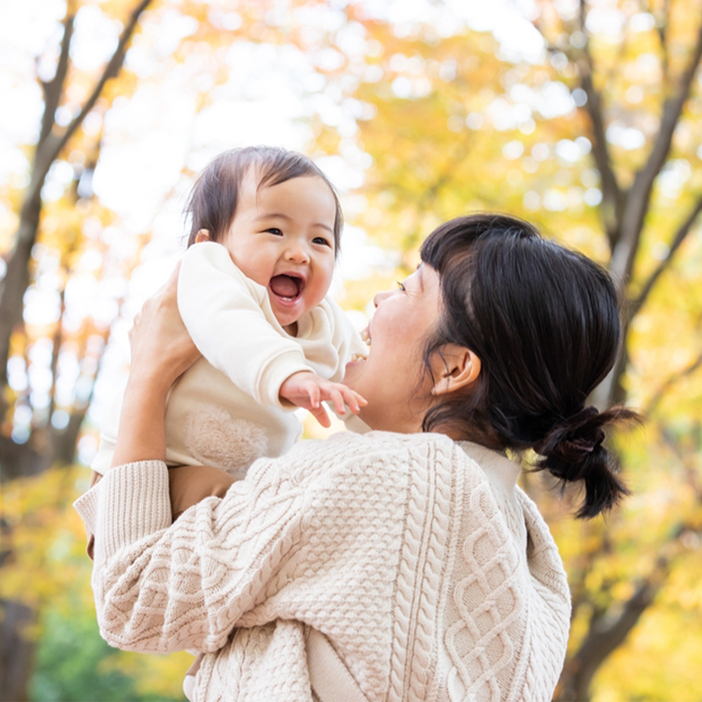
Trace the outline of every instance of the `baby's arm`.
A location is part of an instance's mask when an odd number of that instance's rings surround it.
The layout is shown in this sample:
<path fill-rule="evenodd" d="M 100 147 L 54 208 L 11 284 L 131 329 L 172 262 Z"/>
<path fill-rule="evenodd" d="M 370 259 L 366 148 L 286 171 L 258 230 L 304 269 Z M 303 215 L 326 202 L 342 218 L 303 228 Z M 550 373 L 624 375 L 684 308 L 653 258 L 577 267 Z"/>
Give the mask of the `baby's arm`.
<path fill-rule="evenodd" d="M 337 413 L 341 415 L 345 414 L 345 405 L 347 405 L 354 414 L 358 414 L 361 406 L 367 405 L 366 400 L 360 395 L 341 383 L 334 383 L 325 379 L 310 371 L 296 373 L 287 378 L 280 387 L 280 396 L 295 405 L 309 410 L 321 425 L 328 428 L 331 424 L 327 413 L 320 401 L 328 401 L 333 403 Z"/>
<path fill-rule="evenodd" d="M 194 343 L 209 363 L 222 372 L 238 387 L 249 395 L 259 404 L 280 406 L 279 389 L 283 381 L 295 372 L 309 370 L 304 354 L 298 344 L 275 328 L 276 322 L 268 319 L 263 309 L 267 302 L 267 290 L 245 277 L 232 261 L 226 248 L 220 244 L 205 242 L 194 245 L 184 253 L 179 274 L 177 300 L 179 312 Z"/>
<path fill-rule="evenodd" d="M 196 244 L 184 254 L 178 280 L 178 307 L 184 323 L 197 348 L 209 362 L 258 403 L 285 407 L 285 401 L 310 410 L 325 427 L 329 425 L 327 413 L 319 403 L 322 399 L 332 401 L 342 415 L 344 402 L 353 401 L 349 406 L 354 413 L 358 412 L 358 397 L 346 387 L 326 380 L 312 372 L 300 345 L 276 328 L 277 322 L 262 310 L 268 303 L 268 294 L 265 288 L 245 277 L 232 261 L 226 248 L 219 244 L 205 242 Z"/>

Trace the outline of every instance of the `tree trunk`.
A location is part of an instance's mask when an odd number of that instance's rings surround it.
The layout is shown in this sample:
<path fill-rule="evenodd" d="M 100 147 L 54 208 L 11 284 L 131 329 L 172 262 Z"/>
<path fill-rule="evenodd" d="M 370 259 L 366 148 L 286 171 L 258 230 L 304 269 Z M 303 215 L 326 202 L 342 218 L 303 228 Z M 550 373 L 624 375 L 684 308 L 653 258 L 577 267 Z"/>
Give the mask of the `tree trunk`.
<path fill-rule="evenodd" d="M 40 194 L 46 175 L 39 172 L 35 160 L 34 171 L 27 199 L 24 204 L 20 216 L 20 222 L 15 239 L 16 244 L 8 263 L 5 277 L 2 286 L 2 294 L 0 298 L 0 389 L 7 386 L 7 362 L 9 355 L 11 335 L 22 319 L 24 294 L 29 284 L 29 264 L 32 248 L 36 240 L 39 224 L 42 204 Z"/>
<path fill-rule="evenodd" d="M 602 227 L 609 243 L 611 254 L 609 265 L 623 308 L 622 345 L 612 370 L 592 394 L 591 400 L 601 411 L 627 401 L 627 394 L 622 382 L 629 362 L 628 346 L 631 324 L 662 274 L 668 269 L 675 255 L 693 228 L 702 210 L 702 196 L 698 193 L 693 204 L 669 240 L 669 253 L 641 283 L 638 295 L 633 297 L 631 283 L 635 273 L 655 183 L 670 157 L 674 134 L 689 98 L 702 58 L 702 22 L 696 26 L 696 40 L 678 77 L 671 76 L 668 71 L 668 47 L 665 41 L 665 25 L 661 25 L 664 89 L 668 95 L 662 106 L 658 131 L 653 139 L 645 163 L 635 172 L 632 184 L 626 189 L 618 177 L 615 162 L 607 140 L 608 108 L 596 86 L 597 65 L 590 46 L 587 18 L 591 5 L 587 0 L 578 0 L 579 11 L 573 23 L 565 31 L 582 33 L 584 40 L 582 48 L 568 51 L 579 78 L 579 86 L 588 97 L 583 111 L 588 117 L 593 160 L 601 178 L 603 198 L 601 208 Z M 663 558 L 651 576 L 639 584 L 620 612 L 614 613 L 611 608 L 592 616 L 579 649 L 567 658 L 556 697 L 561 702 L 588 702 L 593 678 L 611 653 L 622 644 L 648 607 L 667 576 L 667 559 Z M 550 42 L 537 20 L 535 24 L 544 36 L 551 51 L 561 51 L 558 42 Z M 679 375 L 678 379 L 697 369 L 702 361 L 701 356 Z M 674 376 L 662 385 L 660 393 L 653 400 L 654 405 L 668 386 L 676 381 Z M 667 3 L 663 9 L 664 21 L 668 22 L 670 7 Z"/>
<path fill-rule="evenodd" d="M 31 168 L 31 178 L 20 212 L 19 223 L 5 277 L 0 286 L 0 421 L 7 417 L 7 364 L 10 354 L 12 335 L 22 323 L 24 295 L 30 283 L 30 265 L 32 250 L 38 236 L 42 209 L 41 192 L 52 163 L 58 158 L 87 116 L 95 106 L 108 81 L 120 73 L 129 43 L 141 16 L 153 0 L 136 0 L 134 7 L 124 23 L 117 47 L 93 86 L 79 112 L 64 130 L 55 123 L 56 110 L 64 96 L 66 80 L 70 73 L 70 51 L 76 7 L 69 1 L 63 23 L 64 31 L 55 75 L 49 82 L 41 82 L 44 95 L 44 114 Z M 37 475 L 49 468 L 54 462 L 69 463 L 73 461 L 80 426 L 86 407 L 74 408 L 67 428 L 59 432 L 49 425 L 41 428 L 24 444 L 16 444 L 10 436 L 0 435 L 0 480 Z M 0 628 L 0 702 L 23 702 L 28 699 L 27 687 L 32 671 L 35 643 L 25 629 L 38 618 L 38 613 L 19 601 L 3 601 Z"/>
<path fill-rule="evenodd" d="M 0 624 L 0 669 L 2 673 L 2 683 L 0 687 L 0 702 L 25 702 L 29 699 L 28 692 L 28 685 L 33 665 L 34 645 L 30 638 L 23 635 L 25 629 L 34 622 L 35 614 L 30 608 L 20 602 L 3 600 L 0 604 L 0 613 L 2 617 Z"/>
<path fill-rule="evenodd" d="M 588 634 L 575 655 L 567 662 L 560 680 L 560 692 L 557 697 L 557 702 L 588 702 L 590 698 L 590 686 L 595 675 L 606 659 L 620 646 L 637 623 L 641 615 L 650 605 L 657 590 L 651 583 L 645 581 L 626 604 L 620 616 L 610 623 L 606 622 L 604 617 L 596 617 L 591 621 Z"/>

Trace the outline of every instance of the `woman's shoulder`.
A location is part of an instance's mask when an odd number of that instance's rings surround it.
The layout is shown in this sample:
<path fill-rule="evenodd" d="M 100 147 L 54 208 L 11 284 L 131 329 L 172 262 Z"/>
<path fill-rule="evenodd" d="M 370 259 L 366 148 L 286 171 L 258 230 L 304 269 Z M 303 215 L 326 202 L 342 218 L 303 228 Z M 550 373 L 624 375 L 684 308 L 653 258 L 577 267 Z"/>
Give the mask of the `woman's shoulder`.
<path fill-rule="evenodd" d="M 288 470 L 300 476 L 311 477 L 315 475 L 329 476 L 345 472 L 354 473 L 366 467 L 387 468 L 398 473 L 413 463 L 427 464 L 452 460 L 452 454 L 457 448 L 457 444 L 447 437 L 439 434 L 406 434 L 378 431 L 372 431 L 361 434 L 350 431 L 343 431 L 320 440 L 311 439 L 299 441 L 280 459 L 275 459 Z"/>
<path fill-rule="evenodd" d="M 455 441 L 444 434 L 430 432 L 406 434 L 382 431 L 371 431 L 361 434 L 350 431 L 343 431 L 320 440 L 304 440 L 297 443 L 283 458 L 284 463 L 295 472 L 303 471 L 306 475 L 323 471 L 325 475 L 345 470 L 355 471 L 362 466 L 380 466 L 387 464 L 392 471 L 399 472 L 405 465 L 409 471 L 411 465 L 422 466 L 428 470 L 460 471 L 469 484 L 488 483 L 496 492 L 513 493 L 520 470 L 519 466 L 500 453 L 468 442 Z"/>
<path fill-rule="evenodd" d="M 361 434 L 351 431 L 344 431 L 334 434 L 323 440 L 304 440 L 297 443 L 292 451 L 309 455 L 309 452 L 373 455 L 391 451 L 406 452 L 436 449 L 449 452 L 458 448 L 458 444 L 445 435 L 434 433 L 417 433 L 407 434 L 373 430 Z"/>

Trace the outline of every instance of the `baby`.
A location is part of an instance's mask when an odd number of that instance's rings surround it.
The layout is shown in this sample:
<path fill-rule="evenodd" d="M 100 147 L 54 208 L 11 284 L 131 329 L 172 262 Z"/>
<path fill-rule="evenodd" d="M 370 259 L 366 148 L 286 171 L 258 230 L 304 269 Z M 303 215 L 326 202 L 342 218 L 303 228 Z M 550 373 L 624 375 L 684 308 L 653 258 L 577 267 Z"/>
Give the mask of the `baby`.
<path fill-rule="evenodd" d="M 187 209 L 193 220 L 187 250 L 182 258 L 178 281 L 178 308 L 187 329 L 202 356 L 172 387 L 165 416 L 168 465 L 202 465 L 220 468 L 239 478 L 256 458 L 282 456 L 301 434 L 301 422 L 289 411 L 295 407 L 308 408 L 323 426 L 329 426 L 329 418 L 320 401 L 330 401 L 339 414 L 344 414 L 346 404 L 355 414 L 366 401 L 341 383 L 346 363 L 364 354 L 367 349 L 340 308 L 327 296 L 339 247 L 342 216 L 338 199 L 328 179 L 310 160 L 299 154 L 272 147 L 251 147 L 224 152 L 205 168 L 194 186 Z M 116 406 L 103 424 L 100 448 L 91 468 L 102 475 L 112 463 L 120 410 Z"/>

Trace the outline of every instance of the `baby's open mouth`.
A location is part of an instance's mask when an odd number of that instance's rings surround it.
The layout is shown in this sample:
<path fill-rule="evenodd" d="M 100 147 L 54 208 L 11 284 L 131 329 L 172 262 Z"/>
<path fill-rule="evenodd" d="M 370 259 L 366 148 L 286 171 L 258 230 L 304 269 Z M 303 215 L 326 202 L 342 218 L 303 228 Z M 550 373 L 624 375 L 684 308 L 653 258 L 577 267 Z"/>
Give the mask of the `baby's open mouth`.
<path fill-rule="evenodd" d="M 301 278 L 285 274 L 273 276 L 269 283 L 269 287 L 275 296 L 284 301 L 291 302 L 295 301 L 303 292 L 305 285 L 305 281 Z"/>

